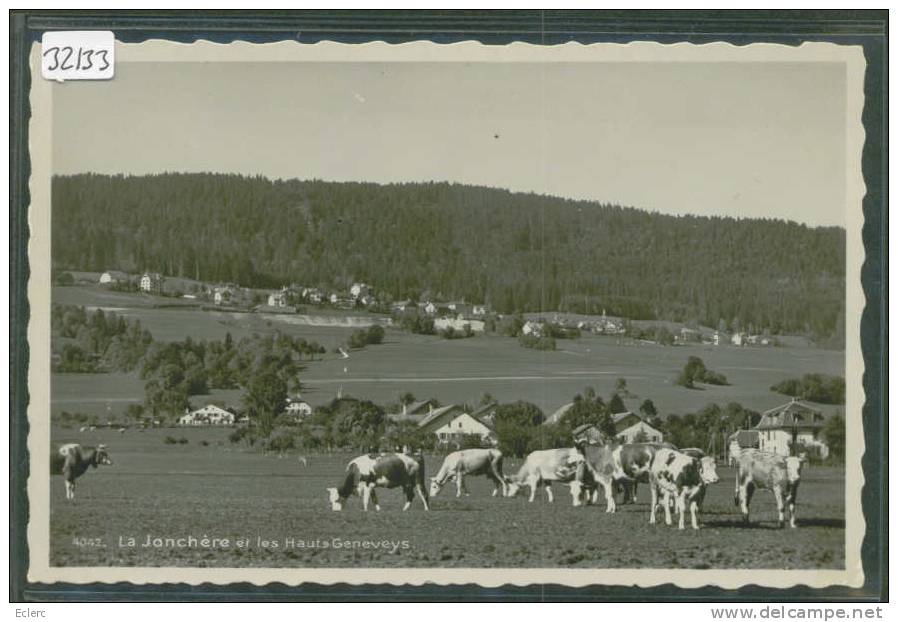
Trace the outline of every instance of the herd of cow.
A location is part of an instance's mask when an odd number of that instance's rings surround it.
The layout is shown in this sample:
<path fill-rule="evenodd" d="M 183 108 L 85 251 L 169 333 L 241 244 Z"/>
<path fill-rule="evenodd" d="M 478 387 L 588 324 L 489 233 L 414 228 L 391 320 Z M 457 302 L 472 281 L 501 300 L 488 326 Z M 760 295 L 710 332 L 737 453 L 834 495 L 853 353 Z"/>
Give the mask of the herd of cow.
<path fill-rule="evenodd" d="M 672 524 L 671 506 L 678 516 L 679 529 L 684 529 L 686 511 L 690 511 L 692 528 L 699 529 L 698 517 L 707 487 L 719 481 L 715 460 L 696 449 L 679 450 L 669 444 L 634 443 L 598 446 L 579 444 L 575 447 L 535 451 L 529 454 L 516 474 L 507 477 L 503 472 L 503 454 L 497 449 L 466 449 L 449 454 L 428 488 L 425 483 L 425 469 L 423 456 L 398 453 L 362 455 L 350 461 L 340 486 L 327 489 L 331 508 L 338 512 L 352 495 L 359 495 L 366 512 L 371 502 L 380 511 L 375 488 L 402 488 L 406 499 L 404 510 L 410 508 L 416 493 L 429 511 L 429 498 L 438 495 L 443 487 L 454 480 L 458 498 L 466 492 L 464 480 L 468 476 L 486 476 L 494 485 L 493 496 L 515 497 L 524 485 L 529 487 L 529 501 L 533 502 L 539 487 L 544 486 L 549 503 L 554 502 L 552 483 L 569 484 L 574 506 L 597 504 L 600 487 L 604 493 L 607 513 L 616 512 L 615 490 L 619 487 L 625 489 L 624 501 L 635 501 L 638 482 L 649 483 L 651 498 L 649 522 L 655 524 L 658 506 L 664 508 L 666 524 Z M 796 527 L 795 502 L 805 456 L 787 457 L 757 450 L 734 447 L 731 451 L 737 459 L 735 501 L 747 523 L 752 495 L 757 488 L 772 491 L 776 501 L 780 527 L 785 525 L 785 506 L 789 509 L 791 527 Z M 86 449 L 78 444 L 66 444 L 51 454 L 51 474 L 63 474 L 67 500 L 74 500 L 75 481 L 91 467 L 112 464 L 105 445 Z"/>
<path fill-rule="evenodd" d="M 600 487 L 604 493 L 607 513 L 616 512 L 615 490 L 620 487 L 624 488 L 625 498 L 635 502 L 637 484 L 641 482 L 649 484 L 651 499 L 649 522 L 654 524 L 659 506 L 664 509 L 666 524 L 672 525 L 671 506 L 678 516 L 680 530 L 685 528 L 685 514 L 690 511 L 692 529 L 699 529 L 698 515 L 708 486 L 719 481 L 715 460 L 696 449 L 679 450 L 669 444 L 633 443 L 600 446 L 580 445 L 576 447 L 535 451 L 529 454 L 516 474 L 507 477 L 502 470 L 503 455 L 498 449 L 470 449 L 453 452 L 446 457 L 437 475 L 431 479 L 429 491 L 425 484 L 425 468 L 422 456 L 399 453 L 360 456 L 349 462 L 342 482 L 339 486 L 327 489 L 332 510 L 341 511 L 349 496 L 360 495 L 364 511 L 373 503 L 376 510 L 380 510 L 376 494 L 376 487 L 402 488 L 406 498 L 404 510 L 410 508 L 416 493 L 429 511 L 429 498 L 437 495 L 446 484 L 454 480 L 457 498 L 466 492 L 464 481 L 466 476 L 485 476 L 494 483 L 493 496 L 514 497 L 524 485 L 530 488 L 529 501 L 533 502 L 539 487 L 544 486 L 549 503 L 554 501 L 552 483 L 569 484 L 574 506 L 597 503 Z M 795 502 L 805 456 L 786 457 L 753 449 L 736 450 L 737 471 L 735 501 L 747 523 L 752 495 L 756 489 L 768 489 L 776 499 L 780 527 L 785 525 L 785 506 L 788 506 L 791 527 L 796 527 Z"/>

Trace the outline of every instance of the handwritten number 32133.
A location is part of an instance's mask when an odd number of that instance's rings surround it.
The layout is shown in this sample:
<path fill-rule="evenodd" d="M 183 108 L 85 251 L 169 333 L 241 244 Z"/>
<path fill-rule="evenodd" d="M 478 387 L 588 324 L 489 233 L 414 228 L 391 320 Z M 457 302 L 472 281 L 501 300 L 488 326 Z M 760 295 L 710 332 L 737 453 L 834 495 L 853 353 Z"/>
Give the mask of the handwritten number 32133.
<path fill-rule="evenodd" d="M 46 70 L 53 71 L 58 69 L 65 70 L 87 70 L 92 68 L 96 64 L 101 72 L 111 66 L 107 59 L 108 50 L 98 50 L 79 48 L 77 50 L 77 55 L 75 49 L 69 46 L 59 47 L 54 46 L 43 52 L 44 58 L 52 54 L 52 63 Z"/>

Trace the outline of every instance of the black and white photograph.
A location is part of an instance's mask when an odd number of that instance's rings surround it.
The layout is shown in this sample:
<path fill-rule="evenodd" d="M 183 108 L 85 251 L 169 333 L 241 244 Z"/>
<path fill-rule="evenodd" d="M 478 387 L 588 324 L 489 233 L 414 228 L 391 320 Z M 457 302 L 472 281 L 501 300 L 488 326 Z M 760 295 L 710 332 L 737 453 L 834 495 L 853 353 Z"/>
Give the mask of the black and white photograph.
<path fill-rule="evenodd" d="M 555 46 L 456 44 L 179 44 L 154 41 L 115 45 L 115 76 L 107 80 L 33 81 L 32 141 L 36 152 L 32 182 L 30 427 L 32 577 L 54 580 L 345 581 L 443 582 L 680 585 L 860 585 L 863 367 L 859 341 L 861 244 L 863 53 L 849 46 L 571 44 Z"/>

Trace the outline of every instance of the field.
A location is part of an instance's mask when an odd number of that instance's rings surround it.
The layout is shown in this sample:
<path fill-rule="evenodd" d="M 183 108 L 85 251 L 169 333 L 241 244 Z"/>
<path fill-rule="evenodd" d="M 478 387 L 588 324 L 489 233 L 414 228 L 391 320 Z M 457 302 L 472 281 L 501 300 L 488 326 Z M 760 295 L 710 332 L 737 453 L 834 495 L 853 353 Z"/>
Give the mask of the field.
<path fill-rule="evenodd" d="M 333 315 L 313 325 L 298 317 L 243 313 L 207 312 L 196 309 L 159 309 L 148 306 L 147 297 L 109 292 L 97 287 L 66 287 L 53 289 L 53 302 L 104 307 L 137 319 L 159 340 L 198 339 L 222 339 L 228 331 L 236 338 L 278 330 L 321 343 L 329 349 L 323 360 L 310 362 L 300 374 L 304 398 L 314 406 L 330 401 L 339 392 L 385 404 L 395 402 L 400 394 L 411 392 L 420 399 L 433 396 L 443 403 L 477 403 L 485 392 L 500 401 L 528 400 L 550 414 L 589 386 L 607 398 L 611 394 L 616 378 L 624 377 L 633 396 L 625 401 L 634 411 L 644 399 L 651 398 L 662 415 L 694 412 L 709 403 L 737 402 L 759 412 L 782 404 L 789 398 L 769 391 L 771 384 L 810 372 L 844 375 L 844 353 L 801 345 L 786 347 L 752 348 L 692 346 L 665 347 L 618 338 L 588 335 L 576 340 L 559 340 L 557 352 L 541 352 L 521 347 L 515 339 L 496 335 L 480 335 L 470 339 L 447 340 L 388 329 L 384 344 L 350 352 L 349 360 L 332 353 L 333 348 L 345 342 L 353 327 L 332 325 Z M 92 413 L 103 417 L 123 412 L 128 404 L 143 401 L 143 383 L 133 375 L 97 374 L 52 376 L 52 410 Z M 726 374 L 731 385 L 690 390 L 674 385 L 673 379 L 691 355 L 700 356 L 710 369 Z M 213 392 L 212 396 L 239 405 L 240 392 Z M 827 414 L 843 408 L 818 406 Z M 195 395 L 192 402 L 202 405 L 204 397 Z"/>
<path fill-rule="evenodd" d="M 75 503 L 65 501 L 62 477 L 51 477 L 51 565 L 271 567 L 433 567 L 716 568 L 838 568 L 844 566 L 844 478 L 841 470 L 818 467 L 805 471 L 799 495 L 799 529 L 777 529 L 772 494 L 758 493 L 752 506 L 753 524 L 744 527 L 732 501 L 733 470 L 721 467 L 721 482 L 710 488 L 699 532 L 648 524 L 645 486 L 638 504 L 623 506 L 615 515 L 605 515 L 604 506 L 573 508 L 566 487 L 555 486 L 556 502 L 550 506 L 542 494 L 530 505 L 523 495 L 510 499 L 489 497 L 490 488 L 484 478 L 469 479 L 470 496 L 456 499 L 448 488 L 432 502 L 432 512 L 424 512 L 419 499 L 403 514 L 401 491 L 380 491 L 381 512 L 362 513 L 360 501 L 354 497 L 340 514 L 329 510 L 324 488 L 335 485 L 350 455 L 309 455 L 309 467 L 301 467 L 295 454 L 284 458 L 234 449 L 224 440 L 227 430 L 187 429 L 115 432 L 104 429 L 80 434 L 71 430 L 53 430 L 55 442 L 108 443 L 115 464 L 92 470 L 79 481 Z M 230 547 L 142 547 L 148 536 L 166 538 L 229 538 Z M 187 445 L 164 445 L 166 434 L 189 438 Z M 441 458 L 432 455 L 426 460 L 428 475 L 437 471 Z M 385 548 L 362 548 L 362 542 L 394 542 Z M 235 547 L 235 538 L 247 538 L 247 547 Z M 504 471 L 511 474 L 518 465 L 509 460 Z M 119 546 L 133 536 L 135 547 Z M 261 547 L 262 540 L 279 546 Z"/>

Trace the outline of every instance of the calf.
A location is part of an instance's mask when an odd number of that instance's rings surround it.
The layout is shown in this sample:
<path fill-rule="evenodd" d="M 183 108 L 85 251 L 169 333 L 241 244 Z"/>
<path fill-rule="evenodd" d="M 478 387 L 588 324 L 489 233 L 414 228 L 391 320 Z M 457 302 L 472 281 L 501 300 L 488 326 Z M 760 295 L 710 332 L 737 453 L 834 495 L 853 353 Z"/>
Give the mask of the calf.
<path fill-rule="evenodd" d="M 71 443 L 59 447 L 57 451 L 51 452 L 50 475 L 63 475 L 67 500 L 74 500 L 75 483 L 77 478 L 84 474 L 90 466 L 96 469 L 98 465 L 113 465 L 108 455 L 106 446 L 101 444 L 96 448 L 83 447 L 79 444 Z"/>
<path fill-rule="evenodd" d="M 576 448 L 563 448 L 561 449 L 539 450 L 530 453 L 517 473 L 509 478 L 508 497 L 514 497 L 522 486 L 526 485 L 530 487 L 529 501 L 533 503 L 537 488 L 541 485 L 545 486 L 547 497 L 550 504 L 554 501 L 554 496 L 551 486 L 554 481 L 566 483 L 571 483 L 571 490 L 574 506 L 580 505 L 581 499 L 581 485 L 576 479 L 577 470 L 584 460 L 583 456 Z"/>
<path fill-rule="evenodd" d="M 469 475 L 484 475 L 494 483 L 493 497 L 497 496 L 501 490 L 502 496 L 508 496 L 508 483 L 502 471 L 503 454 L 497 449 L 468 449 L 451 453 L 445 459 L 436 477 L 431 478 L 430 497 L 438 495 L 444 485 L 454 479 L 457 487 L 456 497 L 461 497 L 463 491 L 467 494 L 464 484 L 464 476 Z"/>
<path fill-rule="evenodd" d="M 659 493 L 663 494 L 664 500 L 665 521 L 667 525 L 672 524 L 669 499 L 673 498 L 679 518 L 678 527 L 683 530 L 687 503 L 691 513 L 691 521 L 693 529 L 699 529 L 697 514 L 704 497 L 706 485 L 719 481 L 713 457 L 695 458 L 679 451 L 665 448 L 656 450 L 649 473 L 650 485 L 652 495 L 651 502 L 650 524 L 654 524 L 657 510 Z"/>
<path fill-rule="evenodd" d="M 741 509 L 745 522 L 749 523 L 749 507 L 755 488 L 762 488 L 772 491 L 777 502 L 778 520 L 780 528 L 784 527 L 785 520 L 784 509 L 784 501 L 788 505 L 790 516 L 790 527 L 796 528 L 795 506 L 802 467 L 807 458 L 805 454 L 795 457 L 787 457 L 754 449 L 743 449 L 738 456 L 738 468 L 734 502 Z"/>
<path fill-rule="evenodd" d="M 406 500 L 403 511 L 408 510 L 413 500 L 416 490 L 422 501 L 426 510 L 430 509 L 424 482 L 424 458 L 414 458 L 408 455 L 399 453 L 384 454 L 360 456 L 349 462 L 343 482 L 339 487 L 327 489 L 332 510 L 340 511 L 348 498 L 353 494 L 361 496 L 364 510 L 367 511 L 369 502 L 373 501 L 376 511 L 380 510 L 375 491 L 376 487 L 394 488 L 402 487 Z"/>
<path fill-rule="evenodd" d="M 599 446 L 578 444 L 577 449 L 583 455 L 584 460 L 578 467 L 576 478 L 582 489 L 590 492 L 586 502 L 596 502 L 598 494 L 598 485 L 603 486 L 606 502 L 606 513 L 612 513 L 616 511 L 616 503 L 614 497 L 614 448 L 610 446 Z M 576 489 L 572 483 L 572 495 Z"/>

